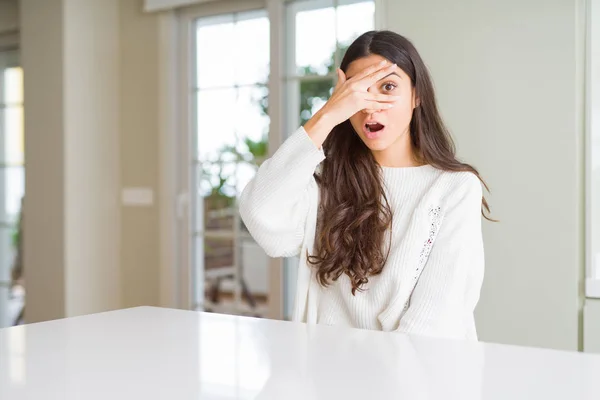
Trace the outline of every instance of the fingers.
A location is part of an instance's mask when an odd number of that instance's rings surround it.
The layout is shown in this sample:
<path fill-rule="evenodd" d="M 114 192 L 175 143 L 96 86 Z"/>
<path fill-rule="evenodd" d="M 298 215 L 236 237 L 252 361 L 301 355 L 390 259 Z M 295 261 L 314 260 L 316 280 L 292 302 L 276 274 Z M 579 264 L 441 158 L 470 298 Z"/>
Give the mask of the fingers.
<path fill-rule="evenodd" d="M 402 96 L 396 96 L 384 94 L 370 93 L 366 93 L 361 103 L 362 111 L 367 113 L 371 113 L 384 110 L 388 110 L 394 107 L 396 103 Z"/>
<path fill-rule="evenodd" d="M 373 101 L 369 100 L 365 100 L 362 105 L 362 111 L 367 113 L 371 113 L 380 111 L 384 110 L 388 110 L 394 107 L 395 103 L 383 102 Z"/>
<path fill-rule="evenodd" d="M 368 108 L 361 110 L 362 113 L 367 114 L 367 115 L 372 114 L 383 111 L 384 110 L 379 109 Z"/>
<path fill-rule="evenodd" d="M 373 101 L 382 102 L 386 103 L 395 102 L 401 99 L 401 96 L 390 95 L 386 94 L 374 93 L 367 92 L 365 95 L 365 100 Z"/>
<path fill-rule="evenodd" d="M 355 81 L 360 80 L 380 70 L 385 69 L 389 65 L 389 61 L 385 60 L 384 60 L 379 63 L 366 68 L 362 71 L 358 72 L 356 75 L 351 78 L 351 80 Z"/>
<path fill-rule="evenodd" d="M 396 68 L 396 64 L 391 64 L 386 67 L 380 69 L 366 76 L 361 79 L 361 84 L 364 83 L 368 87 L 392 73 Z"/>
<path fill-rule="evenodd" d="M 343 85 L 346 80 L 346 77 L 343 71 L 339 68 L 336 70 L 337 74 L 337 80 L 334 90 L 336 90 L 341 86 Z"/>

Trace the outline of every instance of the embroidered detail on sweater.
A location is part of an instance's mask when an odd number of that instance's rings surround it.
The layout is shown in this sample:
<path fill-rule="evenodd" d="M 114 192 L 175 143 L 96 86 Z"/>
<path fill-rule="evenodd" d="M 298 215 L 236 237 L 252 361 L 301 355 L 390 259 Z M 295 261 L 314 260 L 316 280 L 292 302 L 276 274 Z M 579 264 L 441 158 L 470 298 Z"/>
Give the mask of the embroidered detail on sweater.
<path fill-rule="evenodd" d="M 428 214 L 430 219 L 430 225 L 428 238 L 424 244 L 420 254 L 419 259 L 413 279 L 417 281 L 427 260 L 441 224 L 441 207 L 437 207 L 431 208 Z"/>
<path fill-rule="evenodd" d="M 413 279 L 416 283 L 426 263 L 432 247 L 440 227 L 441 223 L 441 207 L 430 208 L 428 215 L 430 219 L 429 234 L 427 239 L 421 251 Z M 406 312 L 409 308 L 412 295 L 412 290 L 411 294 L 404 304 L 402 312 Z"/>

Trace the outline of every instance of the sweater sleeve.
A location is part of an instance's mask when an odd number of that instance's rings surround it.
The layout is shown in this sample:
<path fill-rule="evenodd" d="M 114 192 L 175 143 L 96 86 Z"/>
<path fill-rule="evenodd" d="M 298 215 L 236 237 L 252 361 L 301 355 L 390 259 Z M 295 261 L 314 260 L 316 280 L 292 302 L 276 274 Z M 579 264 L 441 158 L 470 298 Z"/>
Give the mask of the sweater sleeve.
<path fill-rule="evenodd" d="M 317 190 L 317 185 L 313 176 L 316 168 L 325 158 L 323 150 L 316 147 L 304 129 L 302 126 L 290 136 L 271 157 L 262 163 L 256 174 L 243 190 L 239 200 L 239 208 L 241 217 L 253 238 L 270 257 L 287 257 L 296 255 L 300 252 L 303 240 L 305 224 L 311 201 L 311 190 Z"/>
<path fill-rule="evenodd" d="M 483 278 L 484 258 L 481 219 L 482 188 L 479 179 L 471 173 L 465 173 L 463 178 L 449 198 L 442 222 L 426 263 L 411 295 L 408 308 L 400 321 L 398 331 L 405 333 L 465 339 L 476 339 L 476 334 L 473 317 L 474 309 L 478 301 Z"/>

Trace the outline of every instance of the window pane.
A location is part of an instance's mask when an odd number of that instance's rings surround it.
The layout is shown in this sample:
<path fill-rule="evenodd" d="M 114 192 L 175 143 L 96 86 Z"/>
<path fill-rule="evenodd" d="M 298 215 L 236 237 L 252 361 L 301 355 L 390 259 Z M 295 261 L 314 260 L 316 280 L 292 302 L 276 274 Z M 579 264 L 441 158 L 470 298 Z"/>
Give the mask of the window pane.
<path fill-rule="evenodd" d="M 0 281 L 0 328 L 4 328 L 12 326 L 11 315 L 11 305 L 10 301 L 11 299 L 10 292 L 11 292 L 7 282 Z"/>
<path fill-rule="evenodd" d="M 21 208 L 21 201 L 24 194 L 25 179 L 23 167 L 8 167 L 0 169 L 0 182 L 2 182 L 2 188 L 4 191 L 4 196 L 0 200 L 0 222 L 12 222 L 16 220 Z"/>
<path fill-rule="evenodd" d="M 270 44 L 269 21 L 264 12 L 250 13 L 241 14 L 240 17 L 248 18 L 235 23 L 234 30 L 236 50 L 232 53 L 235 57 L 234 65 L 236 69 L 235 74 L 235 83 L 241 85 L 261 83 L 266 83 L 269 72 L 269 54 Z M 253 17 L 257 13 L 260 17 Z"/>
<path fill-rule="evenodd" d="M 17 225 L 15 222 L 14 227 L 0 226 L 0 282 L 11 282 L 11 272 L 14 261 L 14 257 L 16 249 L 17 231 Z"/>
<path fill-rule="evenodd" d="M 200 90 L 197 94 L 197 156 L 199 160 L 209 160 L 216 161 L 220 156 L 223 150 L 224 146 L 233 146 L 236 142 L 234 126 L 235 118 L 231 115 L 236 106 L 236 91 L 233 87 L 226 89 Z"/>
<path fill-rule="evenodd" d="M 215 17 L 202 19 L 197 21 L 196 26 L 196 55 L 195 59 L 197 71 L 196 81 L 199 88 L 218 87 L 232 86 L 234 83 L 235 53 L 232 49 L 237 49 L 233 19 L 233 15 L 226 15 Z"/>
<path fill-rule="evenodd" d="M 228 238 L 204 237 L 204 262 L 206 271 L 222 268 L 234 266 L 234 255 L 233 238 Z M 210 217 L 210 222 L 219 225 L 232 225 L 227 220 L 229 216 L 218 215 Z M 224 274 L 218 273 L 213 274 L 216 276 L 220 276 L 230 273 L 225 271 Z M 207 272 L 207 277 L 211 277 L 211 274 Z"/>
<path fill-rule="evenodd" d="M 236 174 L 236 182 L 237 194 L 239 195 L 247 184 L 253 177 L 258 167 L 267 156 L 268 142 L 269 118 L 267 114 L 267 107 L 268 91 L 266 87 L 262 86 L 257 86 L 253 87 L 240 88 L 238 95 L 236 114 L 236 132 L 238 133 L 239 141 L 237 148 L 239 162 Z"/>
<path fill-rule="evenodd" d="M 220 236 L 225 236 L 229 237 L 233 235 L 234 220 L 236 216 L 235 206 L 233 197 L 222 195 L 212 195 L 204 198 L 204 230 L 207 235 Z"/>
<path fill-rule="evenodd" d="M 267 111 L 268 89 L 266 85 L 269 71 L 269 23 L 264 10 L 198 20 L 196 24 L 198 34 L 196 50 L 198 91 L 195 98 L 197 107 L 197 128 L 195 134 L 196 161 L 192 166 L 194 179 L 193 262 L 194 295 L 196 304 L 209 311 L 262 316 L 266 316 L 267 281 L 266 276 L 268 259 L 256 273 L 256 265 L 262 261 L 252 244 L 250 236 L 243 228 L 236 202 L 237 197 L 256 172 L 257 166 L 264 158 L 268 141 L 269 120 Z M 244 275 L 244 255 L 258 259 L 248 262 L 250 276 Z M 224 61 L 218 56 L 222 50 L 233 59 Z M 224 63 L 232 66 L 223 68 Z"/>
<path fill-rule="evenodd" d="M 325 75 L 333 70 L 334 58 L 334 54 L 336 46 L 335 23 L 335 9 L 331 7 L 298 12 L 295 17 L 295 57 L 296 73 L 300 75 Z"/>
<path fill-rule="evenodd" d="M 22 166 L 23 160 L 23 111 L 22 107 L 23 97 L 23 74 L 21 68 L 15 67 L 0 70 L 0 198 L 0 328 L 13 325 L 24 303 L 24 292 L 21 286 L 11 287 L 11 272 L 14 266 L 18 239 L 18 217 L 21 207 L 21 201 L 24 191 L 24 171 Z M 6 164 L 13 164 L 8 168 Z"/>
<path fill-rule="evenodd" d="M 229 182 L 234 179 L 225 179 L 225 173 L 214 172 L 204 164 L 198 164 L 195 168 L 195 176 L 196 188 L 194 210 L 195 217 L 192 229 L 195 232 L 201 233 L 205 230 L 227 230 L 230 234 L 233 229 L 233 218 L 216 218 L 215 214 L 221 215 L 234 213 L 233 208 L 235 205 L 235 194 L 228 193 L 233 189 Z M 221 183 L 220 179 L 224 179 L 226 183 Z M 232 162 L 231 167 L 236 167 Z"/>
<path fill-rule="evenodd" d="M 233 239 L 227 239 L 207 236 L 202 243 L 203 248 L 205 275 L 205 280 L 203 284 L 205 288 L 205 297 L 204 302 L 208 311 L 260 316 L 264 316 L 267 311 L 267 305 L 269 282 L 268 268 L 269 264 L 269 258 L 259 245 L 250 236 L 237 239 L 238 259 L 236 265 L 234 252 L 236 247 Z M 236 267 L 241 299 L 239 304 L 235 305 Z"/>
<path fill-rule="evenodd" d="M 16 233 L 15 229 L 6 227 L 0 227 L 0 328 L 4 327 L 11 326 L 15 317 L 16 299 L 13 301 L 10 295 L 11 272 L 13 265 L 16 246 Z"/>
<path fill-rule="evenodd" d="M 23 110 L 22 106 L 9 106 L 0 110 L 3 114 L 4 125 L 0 131 L 3 133 L 4 147 L 4 151 L 0 155 L 0 162 L 10 164 L 22 164 L 24 161 Z"/>
<path fill-rule="evenodd" d="M 255 86 L 251 87 L 243 87 L 238 90 L 238 94 L 235 121 L 235 127 L 239 136 L 257 141 L 263 139 L 268 132 L 269 127 L 268 106 L 268 90 L 266 86 Z"/>
<path fill-rule="evenodd" d="M 370 1 L 340 6 L 337 9 L 337 39 L 340 47 L 347 48 L 351 43 L 355 39 L 363 33 L 374 29 L 374 13 L 375 7 L 374 2 Z"/>
<path fill-rule="evenodd" d="M 269 292 L 269 258 L 262 248 L 250 237 L 245 237 L 240 239 L 240 252 L 239 252 L 242 283 L 242 296 L 245 304 L 249 305 L 251 310 L 248 314 L 255 315 L 266 315 L 266 311 Z"/>
<path fill-rule="evenodd" d="M 207 162 L 198 165 L 197 172 L 197 181 L 196 208 L 194 211 L 196 214 L 196 218 L 194 230 L 199 232 L 205 230 L 228 230 L 230 233 L 234 228 L 233 221 L 230 214 L 234 214 L 235 199 L 237 194 L 235 184 L 236 166 L 235 162 Z"/>
<path fill-rule="evenodd" d="M 268 90 L 263 86 L 254 86 L 231 89 L 199 91 L 198 96 L 198 132 L 197 137 L 198 159 L 203 172 L 198 185 L 203 197 L 213 192 L 234 196 L 239 195 L 247 183 L 253 176 L 257 165 L 266 157 L 268 138 L 269 119 L 266 113 Z M 229 104 L 234 106 L 221 106 Z"/>
<path fill-rule="evenodd" d="M 8 68 L 4 70 L 4 92 L 2 97 L 5 103 L 13 104 L 16 103 L 23 103 L 23 77 L 22 70 L 19 66 L 14 68 Z"/>
<path fill-rule="evenodd" d="M 203 238 L 204 258 L 203 262 L 205 279 L 203 283 L 205 289 L 204 302 L 207 311 L 232 313 L 233 310 L 226 310 L 222 308 L 234 303 L 234 288 L 236 273 L 234 238 L 221 238 L 208 236 Z M 211 219 L 220 218 L 218 217 L 212 217 Z"/>
<path fill-rule="evenodd" d="M 192 250 L 191 270 L 192 288 L 192 294 L 193 298 L 192 303 L 193 308 L 196 308 L 202 310 L 204 306 L 203 298 L 205 289 L 204 286 L 204 271 L 205 267 L 204 252 L 204 243 L 203 236 L 195 234 L 193 234 L 191 238 Z"/>
<path fill-rule="evenodd" d="M 199 88 L 223 87 L 266 82 L 269 68 L 269 53 L 270 43 L 269 22 L 265 11 L 252 12 L 226 15 L 198 20 L 196 24 L 196 47 L 197 81 Z"/>
<path fill-rule="evenodd" d="M 334 85 L 332 79 L 322 79 L 324 80 L 312 81 L 304 81 L 300 83 L 300 124 L 303 125 L 326 103 L 330 96 Z"/>

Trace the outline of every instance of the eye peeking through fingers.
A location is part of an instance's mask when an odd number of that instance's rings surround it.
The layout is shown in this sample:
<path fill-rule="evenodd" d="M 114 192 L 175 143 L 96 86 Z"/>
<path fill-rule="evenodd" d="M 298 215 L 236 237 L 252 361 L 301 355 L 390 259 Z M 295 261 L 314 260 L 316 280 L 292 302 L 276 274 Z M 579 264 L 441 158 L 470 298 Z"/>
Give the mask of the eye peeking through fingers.
<path fill-rule="evenodd" d="M 390 92 L 397 88 L 398 85 L 396 83 L 389 81 L 391 82 L 386 82 L 381 85 L 381 88 L 383 92 Z"/>

